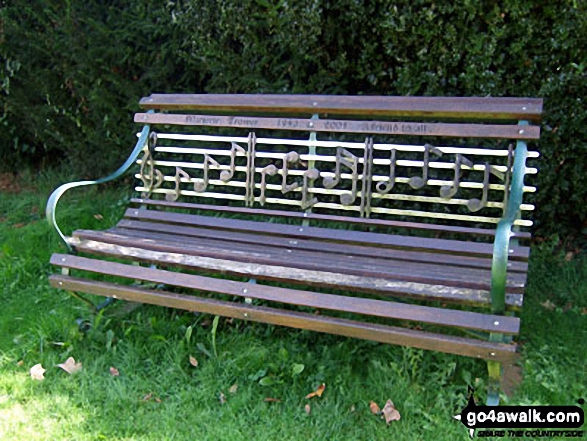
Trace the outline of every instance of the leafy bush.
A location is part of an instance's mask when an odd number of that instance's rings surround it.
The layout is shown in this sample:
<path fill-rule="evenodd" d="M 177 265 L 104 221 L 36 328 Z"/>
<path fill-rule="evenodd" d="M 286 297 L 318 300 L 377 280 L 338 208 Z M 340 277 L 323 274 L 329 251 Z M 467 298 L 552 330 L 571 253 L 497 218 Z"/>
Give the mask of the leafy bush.
<path fill-rule="evenodd" d="M 317 0 L 271 2 L 267 0 L 230 1 L 192 0 L 163 2 L 135 0 L 125 6 L 113 1 L 66 2 L 36 0 L 9 4 L 1 10 L 0 51 L 5 61 L 0 71 L 2 113 L 0 119 L 1 160 L 10 166 L 67 161 L 83 176 L 97 177 L 119 164 L 133 142 L 131 117 L 140 97 L 155 92 L 242 92 L 479 96 L 524 96 L 545 98 L 545 106 L 537 200 L 537 233 L 547 235 L 554 233 L 578 235 L 587 225 L 587 187 L 585 183 L 587 132 L 582 128 L 587 115 L 583 101 L 587 95 L 587 15 L 583 1 L 544 2 L 509 0 L 501 6 L 491 2 L 452 2 L 371 0 L 366 2 Z"/>

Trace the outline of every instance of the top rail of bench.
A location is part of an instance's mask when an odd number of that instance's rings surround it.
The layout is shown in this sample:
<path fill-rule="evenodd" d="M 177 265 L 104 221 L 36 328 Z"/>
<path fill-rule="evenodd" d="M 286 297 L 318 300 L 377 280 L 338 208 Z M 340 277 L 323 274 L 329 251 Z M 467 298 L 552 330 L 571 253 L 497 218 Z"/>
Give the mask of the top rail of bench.
<path fill-rule="evenodd" d="M 491 120 L 524 120 L 536 122 L 541 120 L 543 100 L 536 98 L 492 97 L 436 97 L 362 96 L 246 94 L 153 94 L 140 100 L 140 107 L 147 109 L 174 110 L 200 110 L 224 112 L 261 112 L 300 114 L 308 114 L 321 113 L 360 116 L 382 116 L 389 117 L 404 116 L 426 118 L 480 119 Z"/>

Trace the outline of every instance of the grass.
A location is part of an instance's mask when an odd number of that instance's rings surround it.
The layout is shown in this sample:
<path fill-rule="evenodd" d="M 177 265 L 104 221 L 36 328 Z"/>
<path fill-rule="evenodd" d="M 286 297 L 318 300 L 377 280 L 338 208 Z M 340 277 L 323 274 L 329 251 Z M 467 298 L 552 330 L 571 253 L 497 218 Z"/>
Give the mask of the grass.
<path fill-rule="evenodd" d="M 21 177 L 22 188 L 16 193 L 0 193 L 0 274 L 2 285 L 0 316 L 0 440 L 56 440 L 313 439 L 349 439 L 440 440 L 469 439 L 463 426 L 451 418 L 465 406 L 467 385 L 473 385 L 483 396 L 487 370 L 483 362 L 466 358 L 272 326 L 220 319 L 214 332 L 213 317 L 142 305 L 130 314 L 119 317 L 96 316 L 91 331 L 80 333 L 75 319 L 93 319 L 82 303 L 48 286 L 47 276 L 55 270 L 47 263 L 52 252 L 62 250 L 43 218 L 44 205 L 51 190 L 68 176 L 55 173 Z M 522 314 L 523 383 L 513 397 L 502 397 L 507 404 L 575 404 L 580 397 L 587 398 L 585 360 L 587 352 L 587 260 L 579 256 L 566 262 L 551 240 L 533 249 L 526 300 Z M 108 228 L 120 218 L 129 196 L 127 187 L 73 191 L 59 205 L 59 220 L 67 234 L 75 228 Z M 368 410 L 371 399 L 382 407 L 391 398 L 403 417 L 389 426 Z M 84 364 L 81 372 L 71 376 L 55 366 L 71 356 Z M 28 369 L 39 362 L 47 369 L 44 382 L 31 380 Z M 327 387 L 321 398 L 304 399 L 323 382 Z M 189 364 L 190 355 L 198 359 L 198 368 Z M 111 376 L 110 367 L 118 368 L 120 376 Z M 265 398 L 277 398 L 281 402 L 266 402 Z M 307 403 L 312 407 L 309 416 L 304 409 Z"/>

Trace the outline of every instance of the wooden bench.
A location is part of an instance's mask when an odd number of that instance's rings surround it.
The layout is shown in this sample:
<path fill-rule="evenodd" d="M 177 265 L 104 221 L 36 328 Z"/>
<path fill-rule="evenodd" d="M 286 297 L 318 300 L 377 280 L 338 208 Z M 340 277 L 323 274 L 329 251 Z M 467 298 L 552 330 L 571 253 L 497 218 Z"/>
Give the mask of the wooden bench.
<path fill-rule="evenodd" d="M 50 276 L 51 285 L 77 294 L 85 293 L 389 343 L 485 359 L 489 370 L 488 404 L 498 404 L 503 364 L 517 360 L 515 339 L 521 324 L 515 313 L 521 308 L 528 265 L 530 233 L 522 231 L 532 225 L 527 215 L 534 207 L 522 198 L 536 189 L 523 183 L 525 176 L 538 173 L 525 162 L 539 155 L 526 144 L 539 138 L 542 100 L 525 98 L 482 98 L 284 95 L 153 95 L 139 101 L 144 111 L 135 115 L 135 121 L 144 125 L 132 154 L 119 170 L 106 178 L 63 185 L 50 196 L 46 214 L 70 253 L 52 255 L 51 263 L 62 268 L 62 274 Z M 117 225 L 105 231 L 77 230 L 67 238 L 55 223 L 55 207 L 60 196 L 70 188 L 104 182 L 119 176 L 134 163 L 138 164 L 136 192 L 140 192 Z M 85 275 L 93 273 L 117 277 L 121 284 L 98 281 Z M 156 283 L 159 289 L 128 285 L 130 280 Z M 231 296 L 235 301 L 218 300 L 218 294 Z"/>

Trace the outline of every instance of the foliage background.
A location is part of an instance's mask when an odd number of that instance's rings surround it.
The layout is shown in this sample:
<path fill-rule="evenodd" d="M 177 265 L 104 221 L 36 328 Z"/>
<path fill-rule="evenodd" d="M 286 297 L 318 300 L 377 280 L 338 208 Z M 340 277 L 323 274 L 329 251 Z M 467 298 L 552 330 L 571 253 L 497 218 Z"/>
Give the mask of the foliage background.
<path fill-rule="evenodd" d="M 89 0 L 82 2 L 51 0 L 6 0 L 0 12 L 0 160 L 3 167 L 46 167 L 65 161 L 82 177 L 98 177 L 117 167 L 126 156 L 133 142 L 133 115 L 140 97 L 154 92 L 239 93 L 251 92 L 466 96 L 523 96 L 544 98 L 545 106 L 537 200 L 536 233 L 543 235 L 559 234 L 583 239 L 587 223 L 587 188 L 584 176 L 587 169 L 587 133 L 585 129 L 587 88 L 587 9 L 584 1 L 537 2 L 533 0 L 508 0 L 501 3 L 476 1 L 438 2 L 419 0 L 299 0 L 293 1 L 245 0 L 240 2 L 207 0 L 162 1 L 150 0 Z"/>

